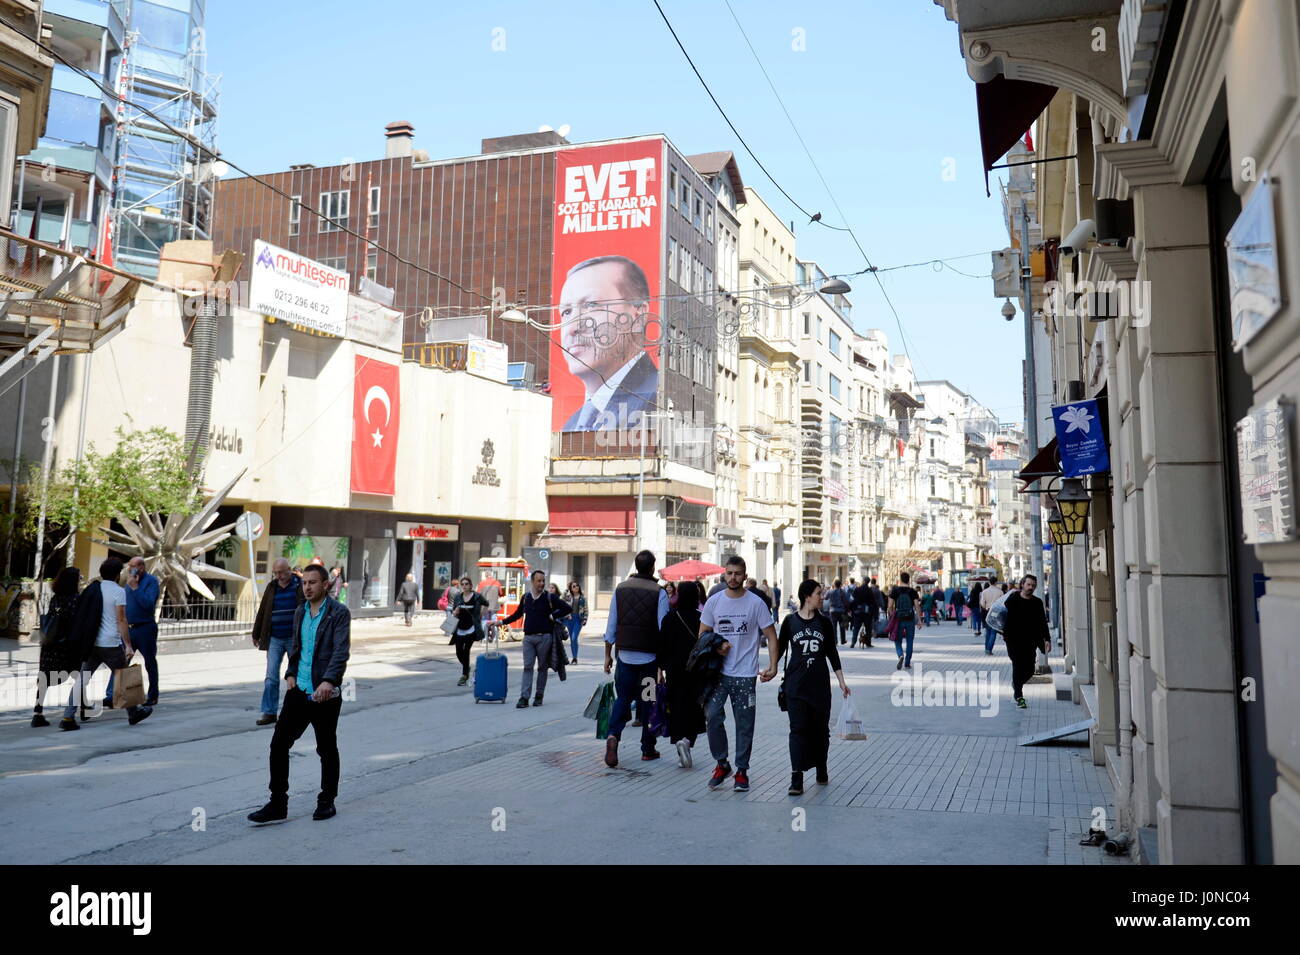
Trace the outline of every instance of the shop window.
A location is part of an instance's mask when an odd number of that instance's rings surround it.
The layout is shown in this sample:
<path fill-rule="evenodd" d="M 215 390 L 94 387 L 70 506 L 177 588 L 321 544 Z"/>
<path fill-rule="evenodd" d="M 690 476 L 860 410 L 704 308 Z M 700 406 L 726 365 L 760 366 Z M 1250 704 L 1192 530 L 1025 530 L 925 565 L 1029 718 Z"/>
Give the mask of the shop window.
<path fill-rule="evenodd" d="M 615 559 L 613 555 L 597 555 L 598 590 L 603 592 L 612 591 L 616 586 L 615 571 Z"/>
<path fill-rule="evenodd" d="M 392 603 L 393 583 L 393 540 L 389 538 L 365 538 L 363 542 L 361 575 L 362 583 L 361 608 L 387 607 Z"/>

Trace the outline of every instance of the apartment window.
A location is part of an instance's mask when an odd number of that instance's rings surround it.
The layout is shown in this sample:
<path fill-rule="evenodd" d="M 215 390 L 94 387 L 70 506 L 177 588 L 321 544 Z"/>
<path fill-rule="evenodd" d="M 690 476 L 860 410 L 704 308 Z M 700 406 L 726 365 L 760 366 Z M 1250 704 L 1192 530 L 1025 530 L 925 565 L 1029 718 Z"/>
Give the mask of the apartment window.
<path fill-rule="evenodd" d="M 688 183 L 684 181 L 681 183 L 680 196 L 680 211 L 683 216 L 689 220 L 691 215 L 690 209 L 691 189 Z"/>
<path fill-rule="evenodd" d="M 935 439 L 930 439 L 929 444 L 929 454 L 932 459 L 935 455 L 936 443 Z"/>
<path fill-rule="evenodd" d="M 710 294 L 715 290 L 714 281 L 714 273 L 712 269 L 706 267 L 704 271 L 705 281 L 704 293 Z"/>
<path fill-rule="evenodd" d="M 811 363 L 805 362 L 803 365 L 803 379 L 805 383 L 811 383 L 812 379 L 812 369 L 813 367 Z"/>
<path fill-rule="evenodd" d="M 296 195 L 291 197 L 289 215 L 289 236 L 296 236 L 299 234 L 301 213 L 301 196 Z"/>
<path fill-rule="evenodd" d="M 694 208 L 693 223 L 695 228 L 700 231 L 703 231 L 703 200 L 697 191 L 694 195 Z"/>
<path fill-rule="evenodd" d="M 678 244 L 675 239 L 670 237 L 668 241 L 668 277 L 670 280 L 677 281 L 678 275 L 677 264 Z"/>
<path fill-rule="evenodd" d="M 811 334 L 810 333 L 811 317 L 809 313 L 803 313 L 803 333 L 805 337 Z"/>
<path fill-rule="evenodd" d="M 937 496 L 936 487 L 936 478 L 932 475 L 929 479 L 929 492 L 931 497 Z"/>
<path fill-rule="evenodd" d="M 322 266 L 344 272 L 347 272 L 346 257 L 330 257 L 328 258 L 321 258 L 319 261 Z"/>
<path fill-rule="evenodd" d="M 712 208 L 707 208 L 705 214 L 705 230 L 706 238 L 712 241 L 714 237 L 713 214 Z"/>
<path fill-rule="evenodd" d="M 374 229 L 378 228 L 379 224 L 380 188 L 376 186 L 369 188 L 368 228 Z"/>
<path fill-rule="evenodd" d="M 829 374 L 829 391 L 832 398 L 839 400 L 841 396 L 841 380 L 835 374 Z"/>
<path fill-rule="evenodd" d="M 377 281 L 378 249 L 371 248 L 367 253 L 365 274 L 368 279 L 372 281 Z"/>
<path fill-rule="evenodd" d="M 686 248 L 679 246 L 679 284 L 688 292 L 693 291 L 691 284 L 691 258 Z"/>
<path fill-rule="evenodd" d="M 323 233 L 327 232 L 340 231 L 341 227 L 347 224 L 349 213 L 349 191 L 343 190 L 332 192 L 324 192 L 320 194 L 320 202 L 319 207 L 322 217 L 319 223 L 318 232 Z"/>
<path fill-rule="evenodd" d="M 816 363 L 816 383 L 818 388 L 821 388 L 824 380 L 823 375 L 823 369 L 820 363 Z"/>
<path fill-rule="evenodd" d="M 841 339 L 839 335 L 832 330 L 829 334 L 829 348 L 833 355 L 838 359 L 840 355 Z"/>
<path fill-rule="evenodd" d="M 822 319 L 819 315 L 816 320 L 816 333 L 817 341 L 820 342 L 822 333 Z"/>
<path fill-rule="evenodd" d="M 677 192 L 677 187 L 678 177 L 676 167 L 670 167 L 669 187 L 668 192 L 670 197 L 675 197 Z"/>

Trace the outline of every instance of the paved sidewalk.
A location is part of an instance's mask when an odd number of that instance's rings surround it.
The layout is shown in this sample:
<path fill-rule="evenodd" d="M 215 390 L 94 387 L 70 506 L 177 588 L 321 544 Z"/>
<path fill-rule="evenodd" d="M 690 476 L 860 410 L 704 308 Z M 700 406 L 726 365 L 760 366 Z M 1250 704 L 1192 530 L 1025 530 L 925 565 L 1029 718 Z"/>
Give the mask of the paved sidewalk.
<path fill-rule="evenodd" d="M 803 797 L 788 798 L 787 721 L 775 704 L 776 681 L 761 687 L 749 794 L 705 787 L 711 766 L 705 738 L 697 743 L 694 770 L 682 770 L 665 740 L 662 760 L 643 764 L 630 730 L 616 771 L 605 768 L 592 723 L 579 714 L 603 673 L 595 618 L 567 683 L 551 680 L 541 709 L 474 704 L 467 689 L 454 686 L 460 669 L 434 621 L 409 630 L 384 621 L 359 621 L 351 667 L 356 699 L 345 704 L 339 732 L 343 771 L 338 817 L 320 825 L 309 820 L 319 768 L 310 731 L 293 752 L 290 822 L 258 830 L 243 818 L 265 800 L 268 729 L 254 728 L 264 656 L 252 649 L 162 655 L 162 703 L 152 718 L 134 728 L 115 710 L 74 734 L 25 726 L 31 708 L 5 699 L 0 727 L 0 862 L 451 862 L 601 862 L 639 852 L 647 862 L 1124 863 L 1077 844 L 1097 806 L 1114 818 L 1104 769 L 1091 765 L 1083 734 L 1068 743 L 1019 748 L 1020 735 L 1079 719 L 1078 707 L 1055 700 L 1051 684 L 1029 685 L 1027 712 L 1009 703 L 1009 660 L 987 656 L 969 629 L 948 623 L 919 632 L 913 673 L 895 671 L 893 644 L 843 651 L 845 671 L 869 738 L 863 741 L 832 740 L 829 787 L 809 785 Z M 999 680 L 995 712 L 982 717 L 980 705 L 894 705 L 901 692 L 962 671 Z M 506 643 L 512 693 L 520 684 L 519 644 Z"/>

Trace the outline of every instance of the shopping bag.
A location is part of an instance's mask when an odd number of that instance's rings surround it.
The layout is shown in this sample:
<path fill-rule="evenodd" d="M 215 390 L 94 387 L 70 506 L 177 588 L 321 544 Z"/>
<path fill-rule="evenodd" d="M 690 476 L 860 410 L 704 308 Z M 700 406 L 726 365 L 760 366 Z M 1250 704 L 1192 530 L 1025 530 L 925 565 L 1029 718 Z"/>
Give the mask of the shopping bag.
<path fill-rule="evenodd" d="M 440 626 L 442 631 L 449 636 L 454 635 L 458 628 L 458 621 L 455 614 L 448 612 L 445 616 Z"/>
<path fill-rule="evenodd" d="M 606 739 L 609 734 L 609 726 L 615 699 L 614 683 L 611 681 L 604 684 L 596 718 L 597 739 Z"/>
<path fill-rule="evenodd" d="M 898 627 L 898 622 L 896 614 L 890 613 L 884 632 L 886 636 L 893 641 L 899 640 Z"/>
<path fill-rule="evenodd" d="M 863 731 L 863 724 L 860 716 L 851 698 L 845 698 L 841 705 L 836 727 L 836 734 L 839 738 L 849 740 L 864 740 L 868 737 Z"/>
<path fill-rule="evenodd" d="M 600 705 L 605 691 L 605 686 L 612 686 L 612 681 L 601 681 L 597 686 L 584 710 L 583 715 L 585 718 L 594 720 L 598 718 Z"/>
<path fill-rule="evenodd" d="M 668 710 L 666 685 L 663 681 L 656 685 L 654 698 L 651 704 L 648 725 L 653 734 L 657 737 L 669 737 Z"/>
<path fill-rule="evenodd" d="M 114 686 L 113 703 L 114 709 L 122 709 L 142 705 L 145 700 L 144 677 L 143 667 L 136 665 L 130 665 L 113 671 L 113 682 Z"/>

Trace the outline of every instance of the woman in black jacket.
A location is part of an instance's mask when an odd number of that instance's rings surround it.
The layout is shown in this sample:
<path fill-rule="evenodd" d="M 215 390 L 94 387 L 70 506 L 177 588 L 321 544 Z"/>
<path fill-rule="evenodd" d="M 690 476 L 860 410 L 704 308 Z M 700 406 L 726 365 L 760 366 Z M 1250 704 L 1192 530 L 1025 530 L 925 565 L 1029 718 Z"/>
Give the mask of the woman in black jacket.
<path fill-rule="evenodd" d="M 471 579 L 467 576 L 460 579 L 460 590 L 453 593 L 448 605 L 448 613 L 456 619 L 456 628 L 451 634 L 450 643 L 455 645 L 457 657 L 462 666 L 462 675 L 456 686 L 463 686 L 468 683 L 470 671 L 470 650 L 474 642 L 483 639 L 484 633 L 481 617 L 482 611 L 488 604 L 486 598 L 481 594 L 474 591 Z"/>
<path fill-rule="evenodd" d="M 677 603 L 660 624 L 660 647 L 658 665 L 666 674 L 666 690 L 670 741 L 676 745 L 681 767 L 692 768 L 692 748 L 698 735 L 706 730 L 705 712 L 699 701 L 698 679 L 687 671 L 686 664 L 699 636 L 701 603 L 703 598 L 703 587 L 694 581 L 682 581 L 677 588 Z"/>
<path fill-rule="evenodd" d="M 49 722 L 43 715 L 43 699 L 48 687 L 62 684 L 64 679 L 78 671 L 81 663 L 72 625 L 80 581 L 80 571 L 74 567 L 66 567 L 55 580 L 46 622 L 43 627 L 40 648 L 37 696 L 31 726 L 35 728 L 48 726 Z"/>
<path fill-rule="evenodd" d="M 827 662 L 837 678 L 844 698 L 851 694 L 844 679 L 836 644 L 836 625 L 821 612 L 822 586 L 810 578 L 801 583 L 798 590 L 799 611 L 784 617 L 778 639 L 781 653 L 791 652 L 782 683 L 790 722 L 789 744 L 792 772 L 789 795 L 800 795 L 803 791 L 803 771 L 815 767 L 817 784 L 828 784 L 829 722 L 832 708 Z"/>

